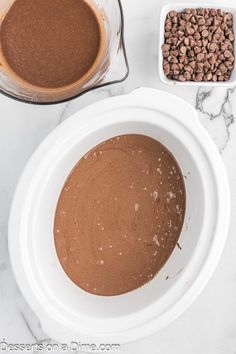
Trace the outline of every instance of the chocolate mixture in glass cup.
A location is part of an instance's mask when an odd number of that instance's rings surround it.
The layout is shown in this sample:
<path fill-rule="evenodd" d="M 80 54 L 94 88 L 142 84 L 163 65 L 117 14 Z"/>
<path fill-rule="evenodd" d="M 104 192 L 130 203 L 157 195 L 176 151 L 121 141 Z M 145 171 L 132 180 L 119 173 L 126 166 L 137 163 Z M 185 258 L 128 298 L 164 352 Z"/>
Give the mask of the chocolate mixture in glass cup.
<path fill-rule="evenodd" d="M 83 0 L 15 0 L 3 18 L 0 29 L 0 55 L 1 63 L 5 71 L 26 86 L 35 87 L 35 91 L 44 89 L 49 90 L 66 90 L 74 86 L 80 85 L 91 77 L 96 70 L 103 54 L 103 21 L 97 9 Z"/>

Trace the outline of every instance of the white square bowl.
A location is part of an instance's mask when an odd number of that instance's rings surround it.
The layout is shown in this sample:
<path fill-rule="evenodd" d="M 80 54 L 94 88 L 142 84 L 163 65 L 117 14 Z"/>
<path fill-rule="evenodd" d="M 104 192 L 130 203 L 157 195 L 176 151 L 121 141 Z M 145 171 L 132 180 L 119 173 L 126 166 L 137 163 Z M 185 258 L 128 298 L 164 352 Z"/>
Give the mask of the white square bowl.
<path fill-rule="evenodd" d="M 172 10 L 176 10 L 174 11 L 180 12 L 187 8 L 210 8 L 221 9 L 224 11 L 232 12 L 233 16 L 233 29 L 236 36 L 236 6 L 230 6 L 222 5 L 211 3 L 201 4 L 203 3 L 189 3 L 169 3 L 164 5 L 161 10 L 160 15 L 159 43 L 158 50 L 159 63 L 158 66 L 159 76 L 162 82 L 166 84 L 176 86 L 176 85 L 181 86 L 198 86 L 221 87 L 227 87 L 236 84 L 236 67 L 235 65 L 229 80 L 224 82 L 200 82 L 188 81 L 182 82 L 175 80 L 168 79 L 165 74 L 163 68 L 163 56 L 161 47 L 164 42 L 165 21 L 167 14 Z M 234 42 L 234 52 L 236 55 L 236 39 Z"/>

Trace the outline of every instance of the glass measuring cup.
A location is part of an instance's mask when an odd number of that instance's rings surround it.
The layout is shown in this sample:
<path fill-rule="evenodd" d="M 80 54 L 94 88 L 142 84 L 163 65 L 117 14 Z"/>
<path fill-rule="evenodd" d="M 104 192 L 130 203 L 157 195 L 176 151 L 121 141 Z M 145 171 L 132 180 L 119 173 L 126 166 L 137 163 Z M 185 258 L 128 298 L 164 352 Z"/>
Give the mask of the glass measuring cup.
<path fill-rule="evenodd" d="M 104 37 L 104 49 L 102 57 L 99 64 L 92 74 L 87 79 L 82 81 L 81 84 L 63 90 L 46 89 L 30 85 L 25 85 L 23 81 L 16 79 L 15 75 L 11 75 L 0 58 L 0 92 L 15 99 L 30 103 L 39 104 L 53 104 L 68 101 L 94 89 L 121 82 L 127 78 L 129 72 L 129 68 L 125 49 L 123 32 L 124 30 L 124 20 L 122 6 L 120 0 L 84 0 L 98 11 L 103 23 Z M 0 24 L 5 15 L 15 0 L 2 0 L 0 4 Z"/>

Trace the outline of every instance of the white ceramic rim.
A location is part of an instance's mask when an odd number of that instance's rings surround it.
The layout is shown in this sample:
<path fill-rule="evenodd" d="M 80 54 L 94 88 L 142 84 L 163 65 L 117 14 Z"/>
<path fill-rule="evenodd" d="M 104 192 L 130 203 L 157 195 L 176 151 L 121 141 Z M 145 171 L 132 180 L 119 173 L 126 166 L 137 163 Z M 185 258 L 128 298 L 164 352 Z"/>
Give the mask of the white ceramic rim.
<path fill-rule="evenodd" d="M 197 275 L 194 282 L 192 282 L 180 298 L 178 293 L 169 309 L 157 318 L 153 317 L 150 321 L 124 331 L 105 333 L 99 331 L 95 333 L 80 333 L 82 337 L 91 343 L 95 341 L 101 341 L 124 343 L 136 340 L 154 333 L 163 328 L 184 312 L 197 297 L 206 285 L 216 267 L 224 247 L 228 230 L 230 215 L 230 197 L 228 181 L 223 162 L 214 143 L 198 121 L 196 110 L 182 99 L 167 93 L 152 89 L 141 88 L 128 95 L 116 97 L 99 102 L 86 108 L 79 112 L 79 118 L 77 113 L 62 124 L 49 135 L 34 153 L 22 175 L 16 190 L 10 215 L 9 226 L 9 249 L 12 266 L 19 287 L 31 307 L 38 317 L 46 334 L 60 342 L 63 336 L 64 331 L 73 332 L 72 328 L 66 328 L 66 324 L 60 323 L 60 314 L 56 314 L 47 306 L 47 302 L 42 303 L 37 292 L 33 287 L 24 269 L 20 253 L 21 247 L 21 239 L 17 237 L 27 221 L 24 217 L 24 204 L 27 204 L 28 198 L 27 194 L 28 186 L 35 172 L 36 166 L 44 159 L 47 152 L 55 143 L 59 137 L 63 136 L 67 131 L 73 129 L 74 122 L 80 120 L 81 127 L 85 128 L 90 118 L 89 125 L 97 118 L 94 114 L 110 111 L 116 107 L 131 106 L 141 107 L 146 106 L 163 111 L 179 120 L 188 128 L 201 145 L 210 162 L 214 175 L 217 188 L 219 202 L 218 209 L 218 217 L 216 221 L 214 236 L 207 258 L 197 271 Z M 172 105 L 166 105 L 166 100 L 171 101 Z"/>
<path fill-rule="evenodd" d="M 164 37 L 164 25 L 167 13 L 172 10 L 178 11 L 182 11 L 186 8 L 220 8 L 224 10 L 232 12 L 234 17 L 234 31 L 236 36 L 236 6 L 231 5 L 227 6 L 227 4 L 220 5 L 216 3 L 205 3 L 187 2 L 177 3 L 171 2 L 173 3 L 168 3 L 162 6 L 160 13 L 159 28 L 158 60 L 158 69 L 160 80 L 164 83 L 168 85 L 177 86 L 190 86 L 199 87 L 203 86 L 210 87 L 229 87 L 235 85 L 236 81 L 236 67 L 235 65 L 229 81 L 225 82 L 198 82 L 188 81 L 182 82 L 168 79 L 164 73 L 163 68 L 163 58 L 161 46 L 162 46 Z M 236 53 L 236 39 L 234 42 L 234 53 Z"/>

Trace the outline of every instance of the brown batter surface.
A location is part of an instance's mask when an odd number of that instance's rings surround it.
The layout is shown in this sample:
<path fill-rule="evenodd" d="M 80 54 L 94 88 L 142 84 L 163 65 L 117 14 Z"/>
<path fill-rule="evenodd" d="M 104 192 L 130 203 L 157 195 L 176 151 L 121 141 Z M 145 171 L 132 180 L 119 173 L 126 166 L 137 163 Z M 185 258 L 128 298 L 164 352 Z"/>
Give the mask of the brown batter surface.
<path fill-rule="evenodd" d="M 86 74 L 87 74 L 97 59 L 101 43 L 101 28 L 98 18 L 92 8 L 83 0 L 15 0 L 2 21 L 0 34 L 1 52 L 7 64 L 16 75 L 27 82 L 35 86 L 47 88 L 57 88 L 72 84 L 79 80 Z"/>
<path fill-rule="evenodd" d="M 185 211 L 185 188 L 183 178 L 179 167 L 173 155 L 160 143 L 148 137 L 140 135 L 124 135 L 107 141 L 99 145 L 82 158 L 72 171 L 64 186 L 59 199 L 55 216 L 54 235 L 57 255 L 64 270 L 74 283 L 88 292 L 99 295 L 116 295 L 128 292 L 140 287 L 149 281 L 158 273 L 170 256 L 177 243 L 182 228 Z"/>

